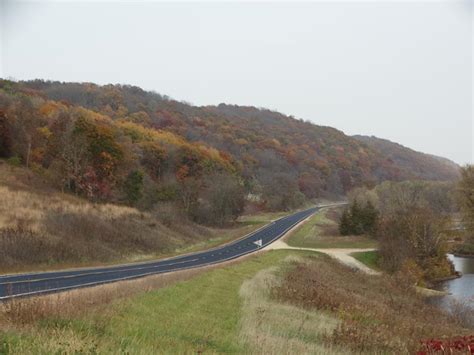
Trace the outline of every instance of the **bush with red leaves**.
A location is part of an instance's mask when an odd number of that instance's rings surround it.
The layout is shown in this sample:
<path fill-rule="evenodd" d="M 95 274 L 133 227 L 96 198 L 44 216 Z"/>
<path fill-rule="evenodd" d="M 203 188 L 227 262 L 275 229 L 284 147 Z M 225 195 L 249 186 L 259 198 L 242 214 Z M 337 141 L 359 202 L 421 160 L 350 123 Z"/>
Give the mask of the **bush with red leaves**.
<path fill-rule="evenodd" d="M 474 354 L 474 334 L 469 336 L 464 336 L 446 339 L 430 339 L 421 341 L 421 349 L 417 353 L 417 355 L 440 354 Z"/>

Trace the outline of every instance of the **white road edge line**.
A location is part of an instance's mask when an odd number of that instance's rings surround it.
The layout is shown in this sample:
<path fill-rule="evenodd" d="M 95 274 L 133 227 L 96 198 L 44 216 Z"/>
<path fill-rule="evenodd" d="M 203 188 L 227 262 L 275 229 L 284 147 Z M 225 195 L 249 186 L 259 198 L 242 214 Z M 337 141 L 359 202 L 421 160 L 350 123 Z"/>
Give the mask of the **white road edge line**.
<path fill-rule="evenodd" d="M 4 300 L 11 299 L 39 294 L 45 294 L 72 289 L 84 288 L 85 287 L 104 284 L 133 279 L 140 278 L 151 275 L 156 275 L 158 274 L 203 267 L 224 262 L 230 260 L 246 255 L 261 249 L 260 247 L 256 249 L 247 251 L 243 253 L 227 258 L 222 259 L 218 261 L 211 262 L 204 264 L 182 268 L 178 270 L 172 270 L 160 272 L 153 272 L 110 280 L 88 283 L 80 285 L 70 286 L 44 290 L 35 291 L 7 296 L 0 297 L 0 300 Z M 295 226 L 315 213 L 320 209 L 329 206 L 317 206 L 315 210 L 307 215 L 306 217 L 294 223 L 267 243 L 263 244 L 262 248 L 272 243 L 284 235 Z M 276 222 L 274 221 L 260 228 L 253 232 L 253 233 Z M 252 234 L 252 233 L 238 240 L 239 241 Z M 280 220 L 290 216 L 286 216 L 279 219 Z M 233 243 L 228 244 L 232 245 Z M 192 255 L 197 253 L 193 253 Z"/>

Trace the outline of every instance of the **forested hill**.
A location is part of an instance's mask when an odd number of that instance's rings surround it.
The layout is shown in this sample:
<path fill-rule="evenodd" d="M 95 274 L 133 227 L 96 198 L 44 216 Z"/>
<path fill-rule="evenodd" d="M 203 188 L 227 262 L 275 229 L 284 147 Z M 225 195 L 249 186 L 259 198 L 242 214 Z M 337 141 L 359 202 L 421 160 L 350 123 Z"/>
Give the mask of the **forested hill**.
<path fill-rule="evenodd" d="M 437 164 L 428 156 L 423 169 L 419 169 L 420 159 L 401 161 L 385 150 L 351 137 L 333 128 L 320 126 L 265 109 L 227 105 L 198 107 L 132 86 L 114 85 L 100 86 L 88 83 L 63 83 L 38 80 L 18 83 L 4 80 L 0 82 L 0 143 L 0 156 L 20 158 L 24 164 L 32 164 L 39 167 L 68 188 L 95 196 L 113 196 L 131 201 L 140 200 L 133 195 L 134 184 L 143 185 L 145 191 L 153 191 L 154 200 L 177 200 L 189 211 L 201 201 L 210 201 L 215 197 L 211 181 L 219 174 L 223 186 L 232 186 L 231 179 L 237 179 L 245 192 L 261 197 L 260 201 L 269 209 L 285 209 L 297 205 L 306 198 L 343 194 L 355 186 L 389 180 L 402 180 L 412 178 L 439 180 L 448 180 L 456 177 L 456 166 L 448 166 L 440 160 Z M 86 146 L 88 151 L 82 152 L 80 148 Z M 127 194 L 118 191 L 128 189 Z M 192 195 L 197 190 L 201 195 Z"/>
<path fill-rule="evenodd" d="M 379 152 L 385 157 L 394 162 L 402 172 L 403 175 L 408 176 L 411 174 L 414 176 L 421 176 L 425 179 L 430 180 L 454 180 L 460 178 L 459 167 L 457 164 L 448 159 L 436 156 L 415 151 L 400 144 L 372 136 L 355 135 L 354 138 L 366 144 L 370 147 Z"/>

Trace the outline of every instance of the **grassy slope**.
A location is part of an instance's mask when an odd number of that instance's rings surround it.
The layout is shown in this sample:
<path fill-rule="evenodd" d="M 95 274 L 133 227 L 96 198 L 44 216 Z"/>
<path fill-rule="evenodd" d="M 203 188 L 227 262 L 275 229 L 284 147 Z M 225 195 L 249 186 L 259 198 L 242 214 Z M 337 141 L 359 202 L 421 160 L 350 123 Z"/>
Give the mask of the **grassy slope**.
<path fill-rule="evenodd" d="M 286 242 L 291 246 L 313 248 L 371 248 L 376 247 L 376 242 L 372 239 L 361 236 L 339 236 L 337 229 L 337 210 L 342 208 L 341 207 L 325 209 L 311 217 L 308 222 L 299 227 Z"/>
<path fill-rule="evenodd" d="M 364 252 L 359 252 L 351 253 L 350 255 L 367 266 L 375 270 L 379 270 L 380 269 L 378 263 L 378 256 L 377 251 L 366 251 Z"/>
<path fill-rule="evenodd" d="M 222 267 L 204 269 L 168 285 L 149 283 L 152 277 L 125 283 L 124 297 L 116 299 L 113 284 L 108 294 L 101 295 L 101 288 L 75 291 L 80 298 L 65 304 L 48 309 L 32 302 L 29 308 L 20 304 L 0 312 L 0 350 L 14 354 L 91 352 L 148 354 L 153 353 L 260 353 L 310 353 L 321 354 L 352 353 L 368 353 L 405 348 L 409 335 L 410 349 L 417 347 L 421 338 L 445 335 L 464 334 L 467 330 L 461 328 L 434 308 L 428 306 L 411 290 L 411 286 L 386 277 L 375 277 L 356 272 L 319 253 L 284 250 L 276 250 L 250 256 Z M 100 301 L 92 307 L 87 299 Z"/>
<path fill-rule="evenodd" d="M 338 324 L 334 318 L 318 312 L 308 312 L 291 306 L 269 301 L 268 286 L 276 281 L 270 268 L 283 265 L 290 254 L 304 256 L 303 252 L 274 251 L 249 258 L 242 262 L 207 272 L 190 280 L 162 289 L 137 295 L 125 300 L 118 301 L 102 310 L 78 317 L 46 318 L 30 327 L 26 333 L 3 332 L 4 344 L 13 353 L 28 353 L 33 349 L 39 353 L 87 351 L 114 353 L 118 351 L 143 354 L 170 352 L 176 353 L 215 352 L 223 353 L 254 352 L 261 348 L 263 341 L 267 342 L 266 347 L 278 340 L 278 344 L 285 344 L 287 350 L 310 349 L 322 349 L 318 335 L 333 329 Z"/>
<path fill-rule="evenodd" d="M 321 258 L 312 258 L 288 271 L 281 286 L 274 291 L 278 299 L 308 310 L 318 311 L 327 310 L 341 322 L 335 331 L 326 338 L 326 343 L 345 349 L 347 353 L 358 354 L 412 354 L 420 350 L 420 340 L 472 334 L 472 326 L 455 315 L 449 316 L 434 305 L 427 304 L 423 298 L 417 294 L 410 279 L 400 275 L 396 277 L 368 275 L 349 268 L 333 260 Z"/>
<path fill-rule="evenodd" d="M 82 313 L 69 315 L 61 313 L 44 314 L 38 319 L 24 324 L 11 322 L 2 323 L 2 313 L 0 313 L 0 352 L 15 354 L 86 353 L 128 353 L 135 354 L 168 353 L 293 353 L 333 354 L 411 353 L 418 348 L 420 339 L 467 334 L 471 331 L 464 328 L 435 308 L 428 305 L 409 288 L 392 279 L 366 275 L 350 269 L 323 255 L 309 252 L 277 250 L 249 257 L 242 261 L 211 270 L 164 288 L 142 293 L 89 309 L 87 303 L 82 304 Z"/>
<path fill-rule="evenodd" d="M 338 326 L 341 322 L 335 316 L 326 311 L 310 310 L 279 301 L 274 294 L 274 290 L 282 284 L 284 275 L 295 267 L 295 263 L 304 262 L 308 260 L 306 255 L 293 253 L 287 257 L 276 267 L 267 268 L 260 271 L 253 277 L 243 282 L 240 288 L 240 295 L 243 301 L 240 325 L 239 340 L 250 353 L 289 354 L 336 354 L 340 353 L 336 347 L 324 343 L 324 338 L 329 336 Z M 312 259 L 325 259 L 324 255 L 317 255 L 313 253 Z"/>
<path fill-rule="evenodd" d="M 245 216 L 231 227 L 223 229 L 203 227 L 192 223 L 177 215 L 175 210 L 161 210 L 150 212 L 142 212 L 136 209 L 112 204 L 93 204 L 75 196 L 61 193 L 50 187 L 38 175 L 21 168 L 13 168 L 0 160 L 0 250 L 0 273 L 9 272 L 128 262 L 167 256 L 209 248 L 240 237 L 258 228 L 281 215 L 268 213 L 254 216 Z"/>

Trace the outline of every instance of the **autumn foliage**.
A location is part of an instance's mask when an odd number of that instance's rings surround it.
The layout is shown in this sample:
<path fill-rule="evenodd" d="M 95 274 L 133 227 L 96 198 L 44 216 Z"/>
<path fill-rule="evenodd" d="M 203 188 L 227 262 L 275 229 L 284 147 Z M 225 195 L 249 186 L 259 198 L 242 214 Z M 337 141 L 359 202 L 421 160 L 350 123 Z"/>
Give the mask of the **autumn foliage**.
<path fill-rule="evenodd" d="M 120 202 L 150 208 L 161 199 L 163 187 L 176 192 L 167 196 L 178 203 L 191 197 L 187 211 L 191 217 L 198 214 L 189 208 L 200 208 L 200 205 L 210 203 L 205 199 L 208 177 L 214 174 L 228 177 L 239 184 L 239 166 L 230 155 L 201 143 L 193 143 L 171 132 L 143 126 L 133 121 L 124 119 L 114 120 L 108 116 L 85 108 L 45 99 L 39 95 L 26 94 L 20 91 L 11 91 L 0 90 L 0 101 L 2 109 L 0 113 L 0 153 L 2 157 L 19 161 L 46 177 L 59 188 L 86 197 L 90 200 Z M 194 181 L 192 196 L 178 196 L 180 191 L 185 191 L 189 181 Z M 236 217 L 232 214 L 224 218 L 218 217 L 218 223 L 223 224 Z M 205 222 L 214 223 L 211 218 Z M 244 193 L 239 189 L 239 194 Z"/>
<path fill-rule="evenodd" d="M 461 336 L 452 338 L 442 339 L 429 339 L 421 341 L 421 350 L 417 351 L 417 355 L 446 354 L 474 354 L 474 335 L 469 336 Z"/>
<path fill-rule="evenodd" d="M 286 210 L 297 207 L 307 199 L 342 195 L 356 186 L 369 185 L 385 180 L 402 180 L 408 178 L 429 176 L 423 171 L 417 175 L 407 169 L 402 169 L 377 150 L 333 128 L 317 126 L 270 110 L 221 104 L 217 106 L 196 107 L 134 86 L 120 85 L 99 86 L 91 83 L 63 83 L 38 80 L 25 82 L 0 81 L 0 157 L 17 158 L 26 166 L 42 172 L 63 189 L 86 196 L 92 200 L 131 203 L 148 209 L 165 197 L 181 204 L 183 209 L 194 215 L 199 214 L 192 210 L 208 204 L 209 176 L 231 176 L 242 188 L 241 193 L 259 197 L 260 201 L 267 209 Z M 129 199 L 130 186 L 127 182 L 133 172 L 143 173 L 143 179 L 134 180 L 142 185 L 134 187 L 141 197 Z M 434 165 L 428 168 L 431 178 L 450 178 Z"/>

